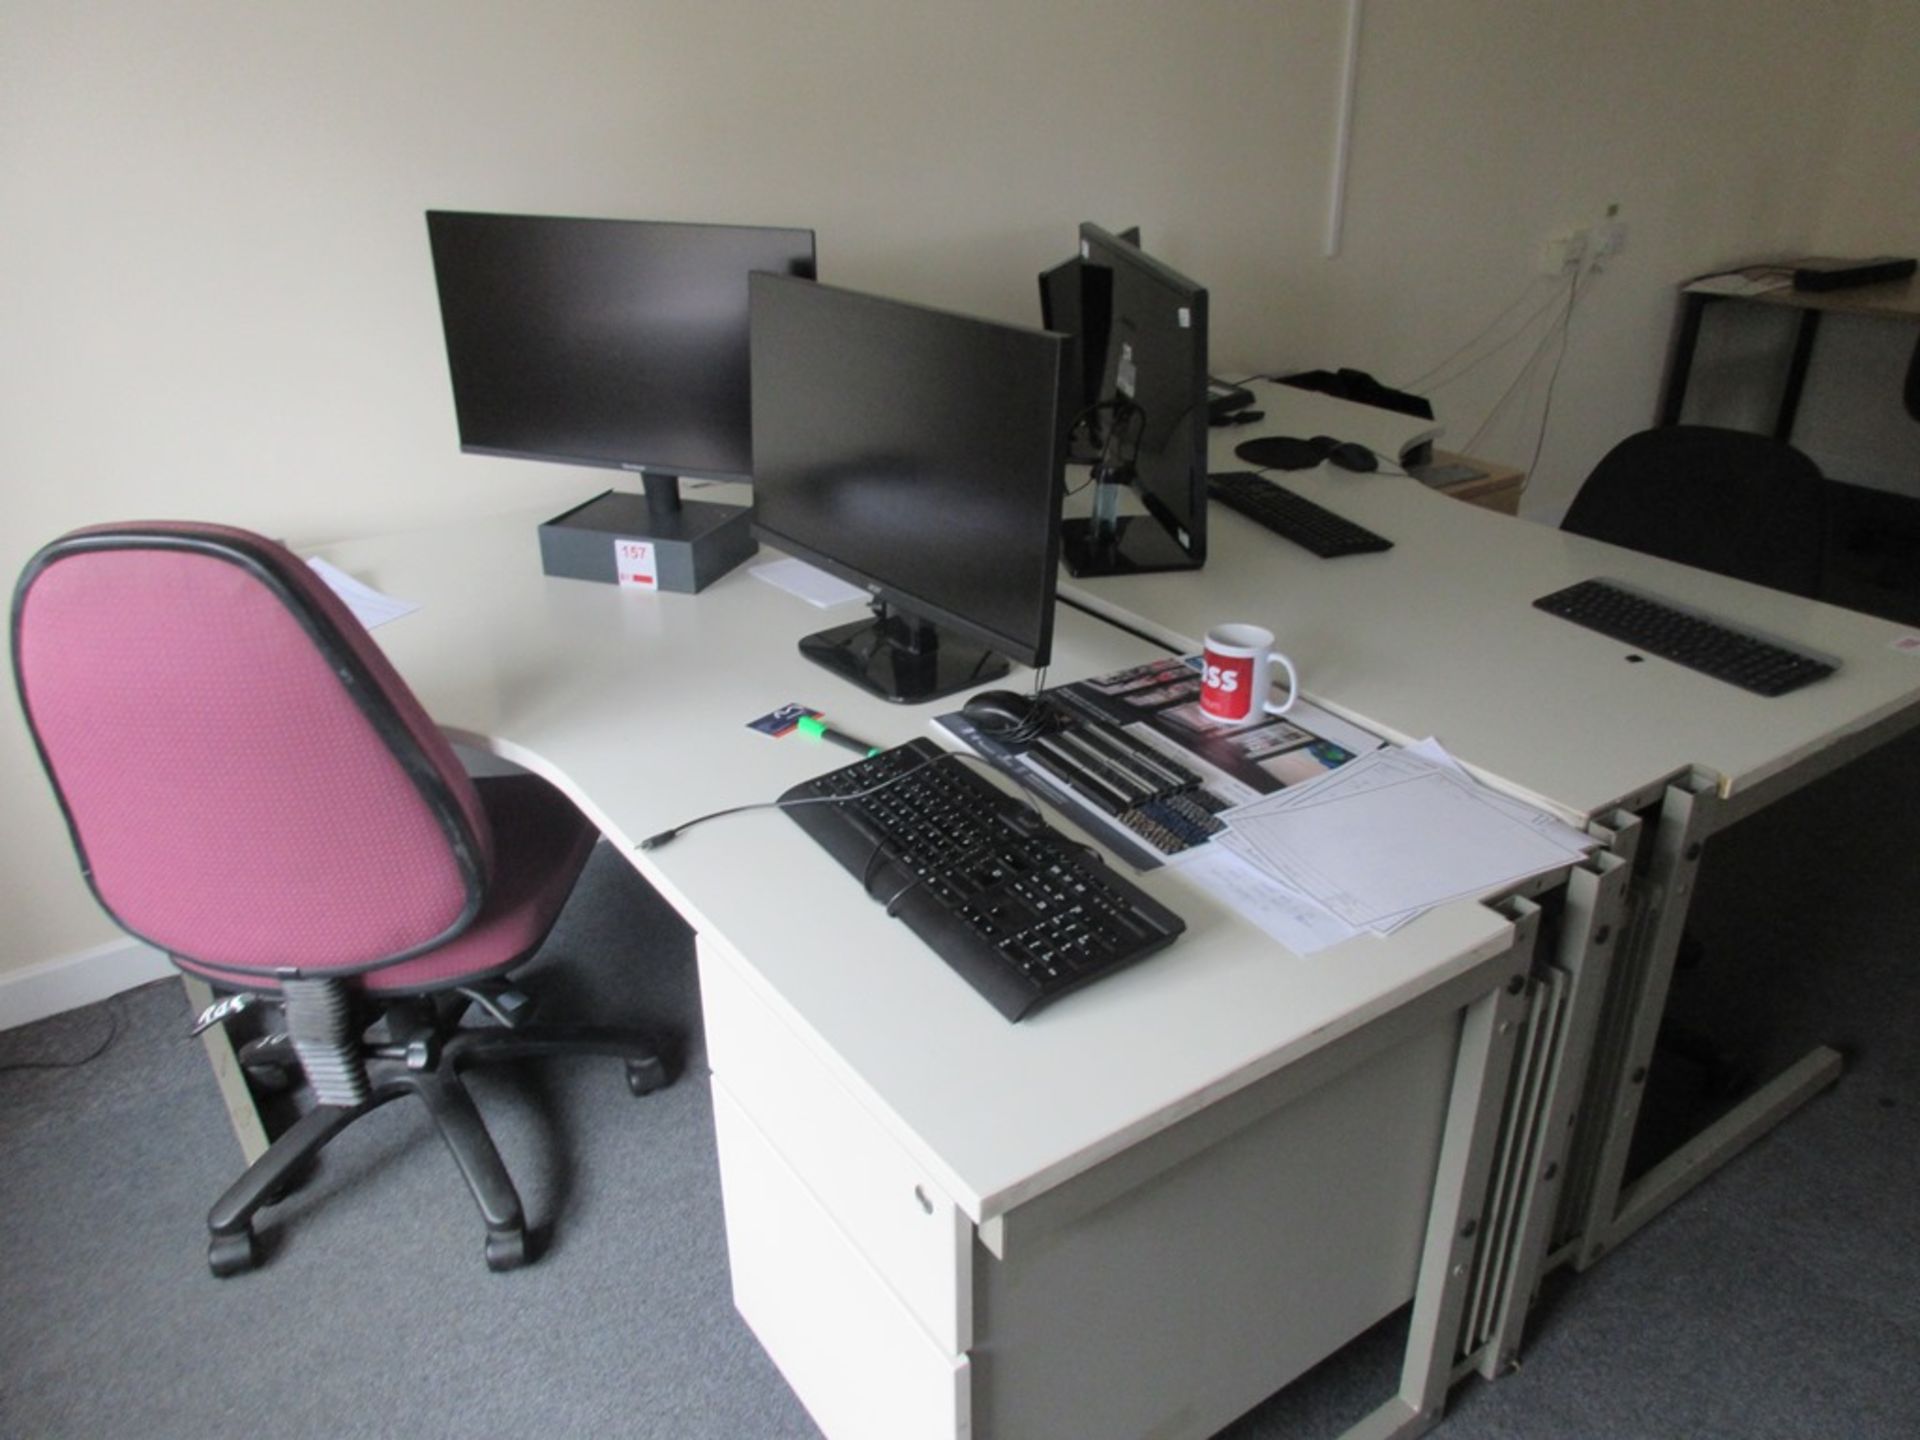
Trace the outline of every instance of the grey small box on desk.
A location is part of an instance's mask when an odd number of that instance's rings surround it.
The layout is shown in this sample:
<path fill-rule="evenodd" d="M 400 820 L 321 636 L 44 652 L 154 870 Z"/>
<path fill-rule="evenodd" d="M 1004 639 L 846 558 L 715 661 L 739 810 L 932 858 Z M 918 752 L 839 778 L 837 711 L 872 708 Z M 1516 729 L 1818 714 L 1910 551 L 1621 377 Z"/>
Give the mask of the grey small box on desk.
<path fill-rule="evenodd" d="M 683 501 L 677 510 L 662 512 L 651 509 L 645 496 L 609 490 L 539 526 L 539 538 L 543 569 L 547 575 L 617 584 L 616 543 L 625 539 L 653 545 L 660 590 L 695 594 L 756 552 L 749 507 Z"/>

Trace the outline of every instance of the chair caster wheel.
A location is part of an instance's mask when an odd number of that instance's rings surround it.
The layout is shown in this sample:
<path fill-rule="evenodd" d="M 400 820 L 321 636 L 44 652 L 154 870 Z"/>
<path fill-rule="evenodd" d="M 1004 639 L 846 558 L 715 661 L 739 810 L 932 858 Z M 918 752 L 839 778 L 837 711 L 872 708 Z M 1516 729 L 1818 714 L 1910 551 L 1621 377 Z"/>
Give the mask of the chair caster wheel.
<path fill-rule="evenodd" d="M 631 1094 L 637 1097 L 644 1096 L 664 1087 L 668 1083 L 664 1064 L 658 1059 L 639 1060 L 629 1059 L 625 1063 L 627 1085 Z"/>
<path fill-rule="evenodd" d="M 208 1263 L 213 1276 L 227 1278 L 253 1269 L 259 1264 L 259 1252 L 256 1239 L 250 1227 L 236 1233 L 224 1234 L 216 1233 L 211 1236 L 208 1248 Z"/>
<path fill-rule="evenodd" d="M 529 1258 L 526 1230 L 522 1227 L 504 1231 L 489 1231 L 485 1244 L 485 1258 L 489 1269 L 495 1272 L 504 1272 L 525 1266 Z"/>

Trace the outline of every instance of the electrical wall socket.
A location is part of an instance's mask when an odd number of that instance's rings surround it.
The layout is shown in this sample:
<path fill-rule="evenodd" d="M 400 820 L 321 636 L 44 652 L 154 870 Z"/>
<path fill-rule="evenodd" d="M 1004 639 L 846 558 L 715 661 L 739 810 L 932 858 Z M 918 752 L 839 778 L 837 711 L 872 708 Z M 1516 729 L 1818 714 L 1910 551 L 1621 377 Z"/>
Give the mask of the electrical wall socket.
<path fill-rule="evenodd" d="M 1596 265 L 1602 260 L 1620 253 L 1626 246 L 1628 227 L 1626 221 L 1610 218 L 1597 225 L 1593 230 L 1589 250 L 1591 260 Z"/>
<path fill-rule="evenodd" d="M 1539 270 L 1542 275 L 1552 277 L 1562 276 L 1577 271 L 1588 254 L 1590 235 L 1587 229 L 1579 228 L 1556 232 L 1543 243 L 1539 257 Z"/>

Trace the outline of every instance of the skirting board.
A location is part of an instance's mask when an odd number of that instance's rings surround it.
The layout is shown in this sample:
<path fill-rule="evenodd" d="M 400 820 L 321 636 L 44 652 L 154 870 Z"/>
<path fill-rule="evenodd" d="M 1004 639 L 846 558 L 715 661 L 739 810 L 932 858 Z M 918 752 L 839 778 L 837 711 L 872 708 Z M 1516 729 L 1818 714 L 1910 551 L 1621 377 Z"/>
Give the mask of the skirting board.
<path fill-rule="evenodd" d="M 0 973 L 0 1030 L 9 1029 L 95 1002 L 146 983 L 178 973 L 163 953 L 129 938 L 76 954 Z"/>

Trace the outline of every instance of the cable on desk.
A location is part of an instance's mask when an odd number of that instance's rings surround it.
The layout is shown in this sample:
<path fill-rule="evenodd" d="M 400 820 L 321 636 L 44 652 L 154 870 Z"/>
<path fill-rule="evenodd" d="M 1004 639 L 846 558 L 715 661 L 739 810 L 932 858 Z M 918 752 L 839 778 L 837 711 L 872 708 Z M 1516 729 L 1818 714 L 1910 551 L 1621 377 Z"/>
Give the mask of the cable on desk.
<path fill-rule="evenodd" d="M 808 805 L 839 804 L 866 798 L 903 781 L 942 759 L 953 759 L 974 763 L 1012 779 L 1028 797 L 1026 802 L 1036 818 L 1045 822 L 1035 802 L 1040 797 L 1025 778 L 1016 773 L 1002 769 L 982 757 L 962 751 L 947 751 L 866 789 L 845 795 L 805 797 L 791 801 L 777 800 L 746 803 L 703 814 L 639 841 L 635 848 L 644 852 L 658 848 L 693 827 L 713 820 L 758 810 L 770 809 L 785 810 Z"/>
<path fill-rule="evenodd" d="M 1115 420 L 1103 440 L 1100 454 L 1090 467 L 1088 478 L 1064 493 L 1074 495 L 1086 489 L 1102 476 L 1111 474 L 1117 469 L 1129 469 L 1133 466 L 1145 425 L 1145 411 L 1125 397 L 1097 401 L 1083 409 L 1068 429 L 1068 444 L 1071 449 L 1072 438 L 1100 412 L 1110 410 L 1115 413 Z M 1123 439 L 1124 429 L 1130 423 L 1134 424 L 1134 433 L 1129 443 Z M 1116 445 L 1124 446 L 1126 454 L 1116 459 Z"/>

